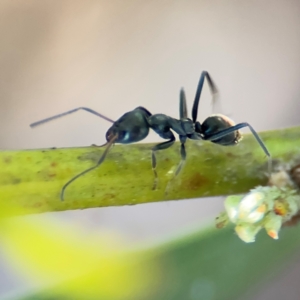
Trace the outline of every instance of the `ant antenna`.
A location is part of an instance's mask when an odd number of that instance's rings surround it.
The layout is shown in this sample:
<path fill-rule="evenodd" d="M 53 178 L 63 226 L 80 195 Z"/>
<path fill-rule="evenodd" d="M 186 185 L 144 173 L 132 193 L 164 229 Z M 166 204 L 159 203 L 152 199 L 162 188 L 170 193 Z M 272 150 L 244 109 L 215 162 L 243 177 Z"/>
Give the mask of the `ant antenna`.
<path fill-rule="evenodd" d="M 71 114 L 79 110 L 84 110 L 97 116 L 101 117 L 101 118 L 106 120 L 112 123 L 114 123 L 115 122 L 111 119 L 89 108 L 83 107 L 79 107 L 57 115 L 55 115 L 51 117 L 35 122 L 31 124 L 30 125 L 31 128 L 38 126 L 47 122 L 50 121 L 57 119 L 66 115 Z"/>
<path fill-rule="evenodd" d="M 101 165 L 104 160 L 105 160 L 106 156 L 114 142 L 117 138 L 117 135 L 114 135 L 111 140 L 102 146 L 108 145 L 107 146 L 104 152 L 95 166 L 89 168 L 75 176 L 64 185 L 61 191 L 60 197 L 61 201 L 64 201 L 64 194 L 65 190 L 67 187 L 69 185 L 78 178 L 83 175 L 96 168 L 100 165 Z"/>

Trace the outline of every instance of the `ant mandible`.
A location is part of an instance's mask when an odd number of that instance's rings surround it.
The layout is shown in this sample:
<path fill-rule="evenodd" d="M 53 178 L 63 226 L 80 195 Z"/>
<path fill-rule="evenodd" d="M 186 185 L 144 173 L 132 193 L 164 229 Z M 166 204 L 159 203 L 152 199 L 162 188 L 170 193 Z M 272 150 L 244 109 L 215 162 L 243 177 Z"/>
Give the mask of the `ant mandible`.
<path fill-rule="evenodd" d="M 153 189 L 155 189 L 157 184 L 156 157 L 155 155 L 156 151 L 166 149 L 173 145 L 175 138 L 173 131 L 178 134 L 181 145 L 180 152 L 181 156 L 181 160 L 176 170 L 174 177 L 178 175 L 186 159 L 185 143 L 187 139 L 198 140 L 207 140 L 217 144 L 225 146 L 230 145 L 235 145 L 241 140 L 242 136 L 239 130 L 244 127 L 248 127 L 265 153 L 268 157 L 270 163 L 270 154 L 263 142 L 250 124 L 245 122 L 241 123 L 235 125 L 233 121 L 222 114 L 212 115 L 205 119 L 202 125 L 197 119 L 198 107 L 204 82 L 206 77 L 212 94 L 217 94 L 217 89 L 208 72 L 203 71 L 199 81 L 192 110 L 192 121 L 188 117 L 185 93 L 183 89 L 180 90 L 180 106 L 179 104 L 180 119 L 173 118 L 164 114 L 156 114 L 152 115 L 146 108 L 140 106 L 131 111 L 127 112 L 116 121 L 114 121 L 107 117 L 91 109 L 84 107 L 80 107 L 42 120 L 31 124 L 31 128 L 75 112 L 79 110 L 84 110 L 104 119 L 114 124 L 108 130 L 106 134 L 107 146 L 104 152 L 95 166 L 87 169 L 69 180 L 62 188 L 60 197 L 63 202 L 64 198 L 64 193 L 67 186 L 79 177 L 96 168 L 104 161 L 109 150 L 114 143 L 127 144 L 134 143 L 143 140 L 148 136 L 150 128 L 154 130 L 159 136 L 168 141 L 155 145 L 152 149 L 152 167 L 154 174 L 154 184 Z"/>

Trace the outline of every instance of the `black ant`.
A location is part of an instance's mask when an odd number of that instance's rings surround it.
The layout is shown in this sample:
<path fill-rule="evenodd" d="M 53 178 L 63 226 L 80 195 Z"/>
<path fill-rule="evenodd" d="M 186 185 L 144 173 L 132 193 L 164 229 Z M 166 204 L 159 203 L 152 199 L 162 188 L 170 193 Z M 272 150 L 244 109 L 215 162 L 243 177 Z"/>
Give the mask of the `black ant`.
<path fill-rule="evenodd" d="M 224 115 L 212 115 L 205 119 L 202 125 L 197 119 L 198 107 L 205 78 L 207 79 L 212 94 L 217 94 L 217 89 L 208 72 L 203 71 L 199 81 L 192 110 L 192 121 L 188 117 L 185 93 L 182 88 L 180 92 L 180 104 L 179 108 L 180 116 L 179 120 L 163 114 L 156 114 L 152 115 L 146 108 L 140 106 L 131 111 L 127 112 L 116 121 L 114 121 L 107 117 L 89 108 L 81 107 L 51 117 L 31 124 L 30 126 L 34 127 L 80 110 L 84 110 L 104 119 L 114 124 L 108 130 L 106 134 L 107 143 L 102 146 L 107 146 L 96 165 L 80 173 L 67 182 L 62 188 L 60 197 L 63 202 L 64 198 L 64 193 L 67 186 L 79 177 L 96 168 L 104 161 L 109 150 L 114 143 L 128 144 L 140 141 L 147 137 L 150 128 L 154 130 L 159 136 L 168 141 L 155 145 L 152 149 L 152 167 L 154 174 L 154 184 L 153 189 L 155 189 L 157 184 L 156 159 L 155 151 L 166 149 L 173 145 L 175 138 L 173 131 L 178 134 L 181 145 L 180 151 L 181 157 L 181 161 L 176 170 L 174 177 L 178 175 L 186 159 L 185 143 L 187 139 L 198 140 L 207 140 L 217 144 L 225 146 L 230 145 L 235 145 L 241 140 L 242 136 L 239 129 L 248 127 L 267 156 L 271 158 L 270 154 L 266 147 L 256 132 L 251 125 L 245 122 L 235 125 L 233 121 Z"/>

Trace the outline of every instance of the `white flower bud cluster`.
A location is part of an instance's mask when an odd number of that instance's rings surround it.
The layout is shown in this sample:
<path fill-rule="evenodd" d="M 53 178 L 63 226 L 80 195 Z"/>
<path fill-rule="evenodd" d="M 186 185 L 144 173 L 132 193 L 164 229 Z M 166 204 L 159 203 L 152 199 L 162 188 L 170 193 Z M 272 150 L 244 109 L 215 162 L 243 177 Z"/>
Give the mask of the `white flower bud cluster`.
<path fill-rule="evenodd" d="M 217 228 L 221 228 L 230 222 L 235 224 L 235 230 L 240 239 L 247 243 L 254 242 L 257 234 L 260 230 L 264 228 L 269 236 L 274 239 L 278 239 L 278 234 L 282 224 L 288 221 L 299 212 L 300 206 L 300 196 L 296 190 L 288 187 L 266 186 L 268 187 L 257 187 L 244 196 L 230 196 L 225 199 L 225 209 L 226 211 L 220 214 L 216 221 Z"/>

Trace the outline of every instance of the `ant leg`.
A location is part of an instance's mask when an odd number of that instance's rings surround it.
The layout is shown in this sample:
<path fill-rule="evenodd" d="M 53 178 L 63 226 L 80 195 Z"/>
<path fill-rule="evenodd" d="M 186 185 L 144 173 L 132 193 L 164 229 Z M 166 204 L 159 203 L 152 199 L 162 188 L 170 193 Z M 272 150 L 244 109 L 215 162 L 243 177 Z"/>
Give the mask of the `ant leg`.
<path fill-rule="evenodd" d="M 180 103 L 179 107 L 180 115 L 180 119 L 184 119 L 188 118 L 187 106 L 185 92 L 183 88 L 180 91 Z"/>
<path fill-rule="evenodd" d="M 35 122 L 31 124 L 30 123 L 30 127 L 35 127 L 45 123 L 49 121 L 51 121 L 69 114 L 71 114 L 78 111 L 79 110 L 84 110 L 95 115 L 100 117 L 112 123 L 114 123 L 115 122 L 111 119 L 89 108 L 84 107 L 80 107 L 57 115 L 55 115 L 51 117 Z"/>
<path fill-rule="evenodd" d="M 171 132 L 172 136 L 171 139 L 168 141 L 161 143 L 157 145 L 152 148 L 152 168 L 154 175 L 154 179 L 153 188 L 151 189 L 155 190 L 157 186 L 158 176 L 157 177 L 156 164 L 157 166 L 155 152 L 159 150 L 167 149 L 168 148 L 173 145 L 174 141 L 175 143 L 175 138 L 173 134 Z"/>
<path fill-rule="evenodd" d="M 174 179 L 175 179 L 182 169 L 183 165 L 184 166 L 186 159 L 186 155 L 185 144 L 187 137 L 185 136 L 180 136 L 181 148 L 180 147 L 181 160 L 177 167 L 174 175 L 172 179 L 168 182 L 165 192 L 165 196 L 167 195 L 171 184 Z"/>
<path fill-rule="evenodd" d="M 186 160 L 186 155 L 185 144 L 187 137 L 185 136 L 180 136 L 181 148 L 180 147 L 181 160 L 177 168 L 175 173 L 174 178 L 179 174 Z"/>
<path fill-rule="evenodd" d="M 261 139 L 257 133 L 252 126 L 248 123 L 244 122 L 245 123 L 240 123 L 233 126 L 220 131 L 211 135 L 203 137 L 203 140 L 209 140 L 209 141 L 218 139 L 223 137 L 233 132 L 243 128 L 246 127 L 248 127 L 260 146 L 268 157 L 272 157 Z"/>
<path fill-rule="evenodd" d="M 181 160 L 179 164 L 175 173 L 175 176 L 177 176 L 180 172 L 186 160 L 186 154 L 185 145 L 183 142 L 181 145 L 180 155 L 181 153 Z"/>
<path fill-rule="evenodd" d="M 257 133 L 254 129 L 249 123 L 245 122 L 244 123 L 240 123 L 233 126 L 220 131 L 211 135 L 203 137 L 204 140 L 209 140 L 209 141 L 218 139 L 240 129 L 245 128 L 243 127 L 248 127 L 260 146 L 264 152 L 268 157 L 268 170 L 270 174 L 272 170 L 272 163 L 271 156 L 267 148 Z"/>
<path fill-rule="evenodd" d="M 205 78 L 206 76 L 212 95 L 216 94 L 218 91 L 208 72 L 207 71 L 203 71 L 200 77 L 194 101 L 192 111 L 192 117 L 193 123 L 195 123 L 197 119 L 198 107 L 202 90 Z"/>
<path fill-rule="evenodd" d="M 107 144 L 107 146 L 104 152 L 95 166 L 89 168 L 75 176 L 66 183 L 63 187 L 61 191 L 60 197 L 61 201 L 64 201 L 64 194 L 65 190 L 67 187 L 69 185 L 78 178 L 96 168 L 101 165 L 104 160 L 105 160 L 106 156 L 114 142 L 117 138 L 117 136 L 114 136 Z"/>

